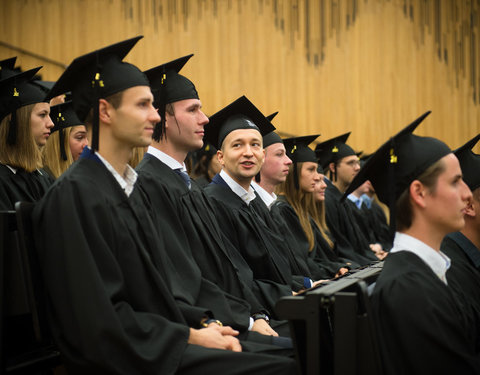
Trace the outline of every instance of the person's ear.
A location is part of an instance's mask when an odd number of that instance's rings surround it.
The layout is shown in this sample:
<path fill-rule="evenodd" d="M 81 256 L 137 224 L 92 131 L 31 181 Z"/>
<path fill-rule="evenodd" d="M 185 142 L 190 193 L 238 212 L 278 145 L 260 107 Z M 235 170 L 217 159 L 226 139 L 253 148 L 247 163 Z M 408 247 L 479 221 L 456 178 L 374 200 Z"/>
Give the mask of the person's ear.
<path fill-rule="evenodd" d="M 426 202 L 425 200 L 427 193 L 425 186 L 418 180 L 414 180 L 410 185 L 409 189 L 411 200 L 412 198 L 413 203 L 417 204 L 419 207 L 424 208 L 426 207 Z"/>
<path fill-rule="evenodd" d="M 330 163 L 328 167 L 331 172 L 335 172 L 335 163 L 331 162 L 333 163 Z"/>
<path fill-rule="evenodd" d="M 225 164 L 224 159 L 224 155 L 222 150 L 218 150 L 217 153 L 217 157 L 219 162 L 222 166 L 222 168 L 223 168 Z"/>
<path fill-rule="evenodd" d="M 111 123 L 112 117 L 111 118 L 112 113 L 111 112 L 113 108 L 114 107 L 108 102 L 104 99 L 99 99 L 99 104 L 98 102 L 99 108 L 99 117 L 100 121 L 107 124 Z"/>

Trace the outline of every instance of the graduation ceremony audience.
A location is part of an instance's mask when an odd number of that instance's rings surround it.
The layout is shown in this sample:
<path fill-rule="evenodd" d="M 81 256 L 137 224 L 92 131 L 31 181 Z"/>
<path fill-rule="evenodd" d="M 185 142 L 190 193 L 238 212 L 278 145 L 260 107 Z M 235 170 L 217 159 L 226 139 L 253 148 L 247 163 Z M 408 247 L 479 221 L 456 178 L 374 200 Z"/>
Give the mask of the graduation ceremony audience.
<path fill-rule="evenodd" d="M 33 81 L 38 68 L 23 72 L 15 70 L 16 58 L 0 60 L 0 212 L 13 211 L 17 202 L 33 202 L 33 237 L 51 332 L 67 374 L 298 374 L 306 371 L 299 363 L 307 357 L 299 351 L 298 335 L 299 321 L 285 321 L 277 311 L 278 300 L 303 301 L 307 295 L 370 267 L 383 267 L 367 296 L 381 356 L 382 374 L 480 374 L 480 156 L 471 151 L 480 139 L 480 133 L 453 152 L 442 140 L 413 134 L 429 111 L 392 137 L 363 162 L 347 142 L 350 132 L 320 142 L 317 134 L 281 138 L 272 123 L 278 112 L 266 117 L 244 94 L 209 117 L 203 111 L 199 93 L 193 81 L 179 73 L 193 55 L 185 56 L 143 71 L 123 60 L 142 37 L 125 40 L 75 58 L 56 82 Z M 319 327 L 332 333 L 338 328 L 328 319 L 330 327 Z M 353 342 L 364 331 L 352 332 Z M 333 336 L 326 340 L 334 347 Z"/>

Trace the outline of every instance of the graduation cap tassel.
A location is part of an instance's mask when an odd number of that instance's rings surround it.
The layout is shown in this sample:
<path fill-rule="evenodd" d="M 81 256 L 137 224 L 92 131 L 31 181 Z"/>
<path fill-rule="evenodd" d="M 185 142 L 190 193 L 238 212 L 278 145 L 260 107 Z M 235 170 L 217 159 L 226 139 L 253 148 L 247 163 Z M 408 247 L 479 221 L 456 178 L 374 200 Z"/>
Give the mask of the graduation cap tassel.
<path fill-rule="evenodd" d="M 60 129 L 59 132 L 59 137 L 60 151 L 62 160 L 67 161 L 67 157 L 65 147 L 65 143 L 64 136 L 65 134 L 63 129 Z"/>
<path fill-rule="evenodd" d="M 390 186 L 388 194 L 388 205 L 390 212 L 390 235 L 393 237 L 395 233 L 396 225 L 396 215 L 395 192 L 395 168 L 397 161 L 397 157 L 395 154 L 395 141 L 392 137 L 391 144 L 389 166 L 389 172 L 388 170 L 389 178 L 389 184 Z"/>
<path fill-rule="evenodd" d="M 166 136 L 165 125 L 166 105 L 165 100 L 166 102 L 166 94 L 165 89 L 166 75 L 165 70 L 162 74 L 161 82 L 159 90 L 159 96 L 160 98 L 158 111 L 161 118 L 160 122 L 155 125 L 154 131 L 152 137 L 157 142 L 161 140 Z"/>
<path fill-rule="evenodd" d="M 17 123 L 16 110 L 14 110 L 11 114 L 7 139 L 7 144 L 12 146 L 15 145 L 17 136 Z"/>
<path fill-rule="evenodd" d="M 299 184 L 298 173 L 297 162 L 293 163 L 293 169 L 294 183 L 295 189 L 299 190 Z"/>

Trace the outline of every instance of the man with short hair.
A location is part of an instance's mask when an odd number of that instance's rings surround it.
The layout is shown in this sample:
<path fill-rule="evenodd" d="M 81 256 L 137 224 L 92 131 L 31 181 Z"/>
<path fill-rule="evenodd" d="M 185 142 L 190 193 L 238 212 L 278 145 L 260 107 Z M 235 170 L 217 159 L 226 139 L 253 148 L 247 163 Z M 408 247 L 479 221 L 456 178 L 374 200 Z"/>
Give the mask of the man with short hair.
<path fill-rule="evenodd" d="M 91 123 L 85 122 L 92 135 L 92 149 L 86 148 L 81 157 L 65 174 L 61 176 L 34 209 L 33 221 L 40 262 L 48 296 L 50 318 L 53 333 L 70 374 L 146 374 L 247 373 L 293 373 L 293 364 L 290 359 L 250 353 L 234 353 L 242 350 L 233 329 L 212 323 L 201 330 L 202 321 L 194 328 L 189 327 L 170 290 L 172 284 L 166 273 L 171 266 L 169 259 L 162 257 L 160 248 L 164 245 L 152 223 L 145 197 L 135 185 L 137 173 L 127 165 L 134 147 L 145 147 L 150 143 L 154 126 L 160 119 L 152 104 L 153 99 L 148 80 L 135 66 L 122 62 L 123 58 L 141 37 L 136 37 L 93 52 L 75 59 L 52 89 L 51 97 L 71 90 L 75 111 L 82 121 L 91 113 Z M 55 236 L 50 234 L 55 223 Z"/>
<path fill-rule="evenodd" d="M 194 84 L 179 72 L 191 56 L 189 55 L 151 69 L 146 72 L 156 93 L 154 106 L 165 109 L 164 127 L 157 126 L 152 143 L 137 169 L 139 176 L 139 186 L 148 196 L 158 230 L 164 232 L 171 240 L 171 245 L 165 248 L 176 266 L 172 271 L 190 274 L 179 281 L 186 287 L 176 289 L 179 298 L 183 299 L 188 294 L 195 305 L 202 304 L 211 309 L 217 319 L 232 326 L 240 331 L 242 338 L 264 340 L 268 339 L 250 334 L 250 330 L 266 335 L 278 336 L 276 332 L 267 322 L 270 313 L 251 291 L 253 281 L 250 268 L 230 245 L 219 229 L 210 202 L 198 186 L 187 176 L 184 162 L 189 152 L 199 149 L 203 144 L 204 126 L 208 123 L 208 119 L 201 110 L 202 105 Z"/>
<path fill-rule="evenodd" d="M 356 153 L 346 142 L 350 134 L 350 132 L 344 134 L 325 141 L 318 144 L 315 149 L 319 162 L 325 170 L 325 174 L 329 174 L 329 179 L 325 178 L 327 184 L 327 188 L 325 194 L 325 210 L 326 222 L 331 234 L 336 241 L 339 254 L 343 257 L 354 261 L 362 265 L 366 265 L 378 259 L 372 250 L 372 245 L 368 238 L 368 233 L 364 233 L 366 229 L 362 229 L 363 223 L 358 223 L 354 204 L 349 201 L 341 202 L 342 195 L 360 170 L 360 162 Z M 375 243 L 375 250 L 380 250 Z"/>
<path fill-rule="evenodd" d="M 364 166 L 345 193 L 344 198 L 367 179 L 371 181 L 381 201 L 388 204 L 392 214 L 396 219 L 396 231 L 393 248 L 386 259 L 381 273 L 376 282 L 372 297 L 372 305 L 386 374 L 417 374 L 421 373 L 440 374 L 478 374 L 480 367 L 480 356 L 472 330 L 476 332 L 476 327 L 471 327 L 473 312 L 461 303 L 446 273 L 451 260 L 439 250 L 443 237 L 449 232 L 461 230 L 464 225 L 464 213 L 471 194 L 464 181 L 458 160 L 445 143 L 433 138 L 416 136 L 411 133 L 430 112 L 427 112 L 380 147 Z"/>
<path fill-rule="evenodd" d="M 215 145 L 218 149 L 217 154 L 219 160 L 222 165 L 222 171 L 214 177 L 211 184 L 205 188 L 205 192 L 211 199 L 214 204 L 216 216 L 220 218 L 219 222 L 222 232 L 227 236 L 249 265 L 253 272 L 255 279 L 266 281 L 260 284 L 255 284 L 257 295 L 262 295 L 269 308 L 273 311 L 276 302 L 280 297 L 292 294 L 292 282 L 291 267 L 286 256 L 283 240 L 270 229 L 251 203 L 257 197 L 250 185 L 254 177 L 260 170 L 264 162 L 263 135 L 275 129 L 265 117 L 244 95 L 210 117 L 210 122 L 205 128 L 207 141 Z"/>

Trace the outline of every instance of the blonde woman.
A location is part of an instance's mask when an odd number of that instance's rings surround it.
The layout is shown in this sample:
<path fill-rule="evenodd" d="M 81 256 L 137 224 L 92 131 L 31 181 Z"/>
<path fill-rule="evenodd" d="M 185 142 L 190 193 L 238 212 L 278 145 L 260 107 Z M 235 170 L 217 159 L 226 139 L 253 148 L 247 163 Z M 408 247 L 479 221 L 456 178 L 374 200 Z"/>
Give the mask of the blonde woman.
<path fill-rule="evenodd" d="M 44 149 L 43 158 L 45 168 L 53 178 L 57 178 L 68 169 L 71 164 L 78 159 L 84 148 L 88 143 L 86 128 L 78 118 L 73 109 L 71 100 L 70 101 L 51 107 L 51 117 L 55 125 Z"/>
<path fill-rule="evenodd" d="M 40 89 L 29 82 L 33 76 L 40 68 L 36 68 L 20 74 L 16 74 L 0 81 L 0 210 L 13 210 L 16 201 L 36 201 L 41 198 L 52 182 L 47 173 L 42 170 L 42 161 L 41 150 L 45 145 L 51 131 L 53 124 L 49 116 L 50 108 L 48 101 L 44 101 L 45 95 Z"/>

